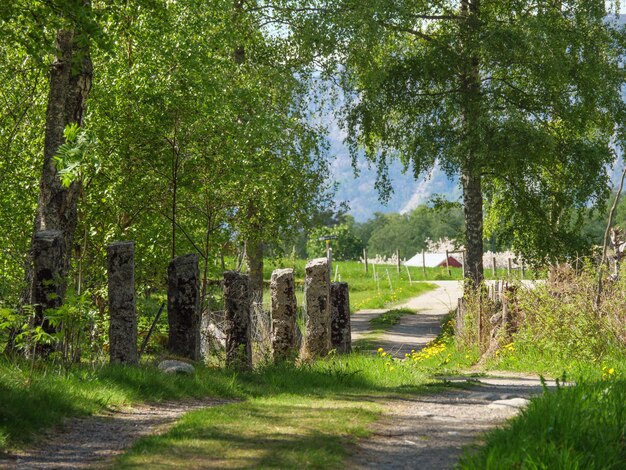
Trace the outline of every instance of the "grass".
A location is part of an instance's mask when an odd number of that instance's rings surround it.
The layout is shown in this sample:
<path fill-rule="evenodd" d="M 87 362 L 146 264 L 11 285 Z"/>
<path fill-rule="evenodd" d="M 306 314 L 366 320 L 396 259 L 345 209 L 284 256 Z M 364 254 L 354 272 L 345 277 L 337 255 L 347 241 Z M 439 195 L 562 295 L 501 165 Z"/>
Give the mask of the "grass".
<path fill-rule="evenodd" d="M 244 402 L 190 413 L 165 435 L 143 439 L 117 461 L 117 468 L 169 468 L 173 467 L 198 468 L 205 466 L 210 457 L 212 467 L 261 468 L 339 468 L 346 455 L 346 445 L 356 438 L 369 435 L 368 425 L 380 415 L 381 407 L 378 401 L 391 394 L 420 392 L 429 380 L 426 374 L 418 368 L 404 368 L 392 373 L 381 358 L 370 355 L 353 354 L 349 356 L 332 356 L 314 363 L 297 366 L 286 364 L 271 366 L 256 372 L 238 375 L 237 383 L 247 398 Z"/>
<path fill-rule="evenodd" d="M 393 309 L 386 312 L 374 318 L 369 321 L 370 326 L 374 331 L 382 329 L 386 330 L 399 323 L 402 316 L 409 314 L 415 314 L 416 311 L 409 309 L 404 308 L 402 309 Z"/>
<path fill-rule="evenodd" d="M 116 468 L 128 469 L 141 468 L 205 468 L 209 458 L 213 468 L 340 468 L 347 454 L 346 446 L 357 438 L 369 436 L 368 425 L 380 416 L 382 408 L 380 402 L 388 395 L 420 392 L 429 380 L 424 372 L 418 368 L 405 368 L 391 372 L 384 361 L 372 355 L 354 355 L 330 358 L 298 367 L 287 364 L 269 367 L 259 372 L 238 376 L 238 382 L 249 398 L 244 402 L 189 413 L 171 430 L 164 435 L 144 438 L 117 461 Z"/>
<path fill-rule="evenodd" d="M 152 367 L 138 367 L 106 366 L 94 370 L 76 367 L 65 373 L 41 364 L 30 377 L 28 366 L 2 361 L 0 367 L 0 450 L 9 446 L 22 446 L 32 441 L 41 431 L 61 423 L 64 417 L 91 415 L 108 408 L 119 408 L 139 402 L 209 396 L 222 397 L 235 397 L 240 395 L 232 378 L 226 373 L 211 372 L 201 369 L 192 377 L 167 375 Z"/>
<path fill-rule="evenodd" d="M 93 370 L 77 367 L 66 373 L 38 366 L 30 378 L 26 368 L 6 362 L 0 363 L 0 395 L 2 399 L 0 410 L 0 450 L 28 445 L 43 431 L 61 422 L 64 417 L 88 415 L 138 402 L 208 396 L 237 398 L 243 400 L 226 406 L 191 413 L 166 435 L 143 440 L 119 462 L 120 467 L 175 465 L 190 469 L 208 456 L 223 462 L 247 461 L 250 467 L 292 467 L 335 468 L 345 456 L 345 444 L 357 437 L 367 435 L 367 427 L 381 412 L 378 400 L 390 395 L 418 393 L 431 379 L 418 367 L 401 368 L 392 373 L 381 358 L 370 355 L 353 354 L 348 356 L 331 356 L 310 364 L 295 365 L 289 364 L 273 365 L 248 373 L 198 367 L 195 377 L 166 375 L 153 367 L 130 367 L 108 366 Z"/>
<path fill-rule="evenodd" d="M 466 453 L 460 464 L 461 469 L 508 469 L 512 468 L 529 469 L 623 469 L 626 461 L 626 380 L 608 378 L 604 380 L 583 382 L 571 387 L 561 387 L 555 392 L 547 392 L 542 396 L 532 400 L 529 406 L 505 428 L 495 430 L 488 434 L 486 445 L 477 451 Z"/>
<path fill-rule="evenodd" d="M 498 352 L 496 356 L 487 360 L 486 369 L 495 370 L 503 370 L 534 373 L 554 377 L 566 376 L 574 379 L 595 380 L 601 380 L 604 369 L 614 368 L 621 376 L 626 376 L 626 351 L 612 351 L 607 355 L 589 360 L 562 357 L 548 352 L 529 343 L 522 343 L 512 342 Z"/>
<path fill-rule="evenodd" d="M 516 316 L 525 321 L 487 363 L 487 368 L 539 373 L 568 379 L 576 385 L 558 388 L 533 399 L 527 409 L 503 428 L 488 433 L 484 447 L 466 454 L 459 467 L 466 469 L 552 469 L 619 469 L 626 468 L 626 352 L 622 340 L 624 303 L 622 277 L 616 283 L 607 283 L 598 311 L 592 303 L 596 291 L 597 275 L 592 269 L 573 277 L 564 268 L 560 276 L 529 291 L 519 291 L 514 303 Z"/>
<path fill-rule="evenodd" d="M 214 468 L 338 468 L 346 455 L 345 444 L 354 438 L 370 435 L 366 427 L 379 415 L 371 404 L 361 404 L 346 400 L 326 399 L 303 399 L 297 395 L 253 399 L 243 403 L 213 408 L 187 414 L 167 435 L 144 439 L 118 461 L 115 468 L 128 469 L 151 468 L 207 468 L 207 462 Z"/>
<path fill-rule="evenodd" d="M 403 300 L 417 296 L 429 290 L 434 289 L 434 285 L 423 282 L 414 282 L 420 279 L 416 271 L 411 283 L 405 269 L 398 274 L 394 266 L 378 266 L 377 271 L 378 281 L 374 277 L 374 272 L 372 266 L 366 274 L 361 263 L 352 261 L 335 261 L 333 265 L 333 280 L 348 282 L 350 287 L 350 307 L 353 312 L 358 310 L 384 308 L 397 304 Z M 264 279 L 267 287 L 273 270 L 279 268 L 293 268 L 296 276 L 296 295 L 299 306 L 303 304 L 304 272 L 306 260 L 284 260 L 266 260 L 264 266 Z M 266 288 L 264 296 L 264 302 L 269 304 L 269 295 Z M 460 281 L 461 275 L 457 272 L 458 277 Z"/>

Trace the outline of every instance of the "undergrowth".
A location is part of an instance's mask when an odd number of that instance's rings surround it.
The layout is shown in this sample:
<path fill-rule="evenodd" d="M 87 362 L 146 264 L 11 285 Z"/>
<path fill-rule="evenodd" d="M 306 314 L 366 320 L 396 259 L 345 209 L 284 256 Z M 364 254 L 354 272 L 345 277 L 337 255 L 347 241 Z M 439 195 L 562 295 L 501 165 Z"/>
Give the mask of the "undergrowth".
<path fill-rule="evenodd" d="M 462 469 L 553 469 L 622 469 L 626 460 L 626 313 L 626 271 L 618 279 L 605 281 L 601 295 L 596 305 L 597 273 L 589 266 L 579 274 L 569 267 L 552 270 L 549 281 L 527 288 L 515 284 L 506 293 L 508 322 L 491 337 L 476 329 L 478 325 L 487 325 L 500 314 L 491 302 L 469 299 L 465 327 L 470 329 L 462 334 L 459 343 L 466 346 L 472 343 L 466 340 L 474 337 L 473 347 L 485 354 L 485 366 L 490 369 L 524 371 L 567 377 L 571 383 L 532 399 L 530 405 L 503 428 L 488 433 L 484 447 L 466 453 L 460 464 Z M 487 316 L 478 321 L 478 311 Z"/>

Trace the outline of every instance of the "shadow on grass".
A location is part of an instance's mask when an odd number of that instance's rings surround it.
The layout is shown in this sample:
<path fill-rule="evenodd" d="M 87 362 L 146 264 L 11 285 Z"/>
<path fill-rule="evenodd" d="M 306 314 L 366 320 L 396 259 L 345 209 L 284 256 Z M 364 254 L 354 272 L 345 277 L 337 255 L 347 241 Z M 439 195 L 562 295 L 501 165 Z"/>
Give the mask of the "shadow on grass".
<path fill-rule="evenodd" d="M 89 369 L 77 367 L 68 372 L 56 370 L 51 367 L 43 367 L 34 370 L 32 377 L 27 373 L 28 367 L 23 367 L 18 363 L 0 362 L 0 450 L 10 445 L 21 445 L 29 442 L 37 435 L 51 427 L 60 424 L 64 418 L 87 415 L 141 401 L 157 401 L 190 397 L 241 397 L 231 373 L 209 373 L 202 368 L 195 376 L 175 376 L 164 374 L 155 368 L 112 366 L 105 366 L 94 371 Z"/>
<path fill-rule="evenodd" d="M 292 468 L 301 467 L 305 461 L 308 468 L 336 468 L 346 455 L 345 445 L 351 438 L 368 434 L 364 426 L 375 419 L 376 413 L 357 406 L 347 405 L 341 402 L 308 400 L 302 403 L 298 397 L 284 398 L 277 400 L 259 400 L 190 413 L 165 435 L 150 437 L 142 440 L 128 453 L 118 460 L 116 468 L 218 468 L 224 466 L 231 468 Z"/>
<path fill-rule="evenodd" d="M 249 398 L 283 395 L 295 395 L 309 398 L 356 394 L 417 393 L 425 377 L 416 372 L 408 371 L 401 375 L 388 373 L 384 363 L 371 356 L 354 354 L 297 366 L 289 363 L 264 367 L 253 372 L 239 373 L 223 369 L 212 369 L 199 366 L 194 376 L 167 375 L 153 367 L 137 367 L 107 366 L 94 370 L 78 367 L 66 373 L 47 368 L 38 369 L 29 380 L 26 368 L 14 363 L 0 362 L 0 449 L 13 445 L 24 445 L 45 430 L 62 422 L 63 418 L 93 414 L 109 408 L 115 408 L 137 402 L 150 402 L 194 397 Z"/>

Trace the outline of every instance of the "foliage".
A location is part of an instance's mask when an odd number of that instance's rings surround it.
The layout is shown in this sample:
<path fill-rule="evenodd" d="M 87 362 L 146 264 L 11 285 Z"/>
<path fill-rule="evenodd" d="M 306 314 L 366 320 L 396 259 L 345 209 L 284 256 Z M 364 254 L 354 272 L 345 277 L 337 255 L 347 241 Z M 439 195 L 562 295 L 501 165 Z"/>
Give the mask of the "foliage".
<path fill-rule="evenodd" d="M 69 187 L 73 181 L 78 181 L 85 182 L 86 175 L 95 176 L 99 170 L 100 164 L 89 152 L 93 147 L 95 143 L 86 130 L 71 122 L 64 130 L 64 134 L 65 142 L 58 148 L 56 157 L 54 157 L 56 169 L 64 187 Z"/>
<path fill-rule="evenodd" d="M 307 245 L 307 253 L 310 258 L 322 257 L 326 256 L 326 242 L 319 238 L 329 236 L 337 237 L 331 241 L 331 245 L 333 252 L 333 259 L 342 260 L 354 260 L 362 257 L 363 249 L 363 245 L 360 239 L 354 234 L 351 226 L 345 223 L 329 227 L 313 228 L 309 233 L 309 241 Z"/>
<path fill-rule="evenodd" d="M 73 243 L 70 287 L 88 294 L 101 319 L 106 315 L 105 246 L 113 240 L 133 239 L 136 247 L 136 279 L 140 299 L 165 286 L 167 264 L 172 256 L 190 252 L 199 252 L 203 280 L 221 275 L 220 255 L 233 253 L 252 232 L 269 245 L 280 245 L 284 239 L 307 227 L 313 214 L 324 210 L 329 198 L 323 129 L 308 119 L 308 110 L 300 105 L 307 89 L 305 65 L 293 51 L 291 41 L 264 33 L 260 12 L 244 1 L 244 9 L 236 14 L 232 0 L 158 2 L 143 0 L 132 2 L 89 2 L 91 8 L 84 8 L 82 0 L 57 0 L 41 2 L 17 1 L 0 9 L 0 97 L 6 112 L 0 116 L 0 147 L 5 158 L 0 159 L 0 221 L 6 232 L 0 252 L 0 308 L 16 308 L 22 295 L 41 172 L 48 83 L 45 77 L 54 59 L 54 42 L 57 29 L 81 27 L 80 41 L 89 42 L 94 70 L 94 81 L 84 127 L 71 124 L 65 128 L 65 143 L 58 149 L 55 162 L 64 186 L 80 180 L 77 232 Z M 245 48 L 246 59 L 242 64 L 233 60 L 233 51 Z M 212 302 L 210 289 L 203 289 L 204 306 Z M 98 331 L 104 346 L 107 329 Z"/>
<path fill-rule="evenodd" d="M 372 226 L 369 238 L 366 242 L 368 250 L 371 255 L 384 255 L 389 256 L 399 249 L 401 257 L 408 259 L 414 255 L 426 249 L 428 239 L 435 240 L 446 238 L 456 239 L 461 244 L 464 237 L 463 232 L 463 219 L 462 210 L 457 207 L 444 210 L 432 208 L 425 205 L 421 205 L 407 214 L 376 214 L 375 219 L 364 224 Z"/>
<path fill-rule="evenodd" d="M 445 1 L 440 2 L 404 1 L 383 4 L 375 0 L 367 1 L 304 0 L 288 5 L 288 17 L 304 45 L 317 54 L 326 74 L 338 81 L 346 97 L 342 113 L 354 159 L 362 151 L 379 172 L 379 187 L 384 198 L 392 188 L 387 178 L 388 160 L 397 159 L 416 176 L 429 172 L 437 162 L 448 174 L 460 174 L 464 195 L 468 258 L 479 263 L 482 237 L 482 200 L 488 201 L 488 234 L 495 230 L 528 258 L 551 259 L 568 251 L 580 224 L 575 223 L 578 213 L 589 204 L 602 205 L 608 194 L 607 166 L 616 159 L 611 146 L 622 142 L 624 105 L 621 94 L 623 79 L 624 32 L 615 21 L 616 3 L 529 1 L 509 2 Z"/>

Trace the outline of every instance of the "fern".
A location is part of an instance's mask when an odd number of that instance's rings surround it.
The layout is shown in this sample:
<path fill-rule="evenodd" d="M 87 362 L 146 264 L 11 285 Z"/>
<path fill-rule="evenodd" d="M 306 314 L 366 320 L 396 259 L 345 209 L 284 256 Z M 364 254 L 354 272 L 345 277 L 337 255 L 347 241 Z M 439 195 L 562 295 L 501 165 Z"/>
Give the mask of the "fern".
<path fill-rule="evenodd" d="M 85 129 L 80 127 L 77 123 L 69 123 L 64 130 L 65 143 L 59 147 L 54 158 L 59 177 L 64 187 L 69 187 L 74 181 L 83 181 L 85 175 L 98 172 L 100 168 L 99 162 L 95 156 L 91 151 L 96 141 Z"/>

